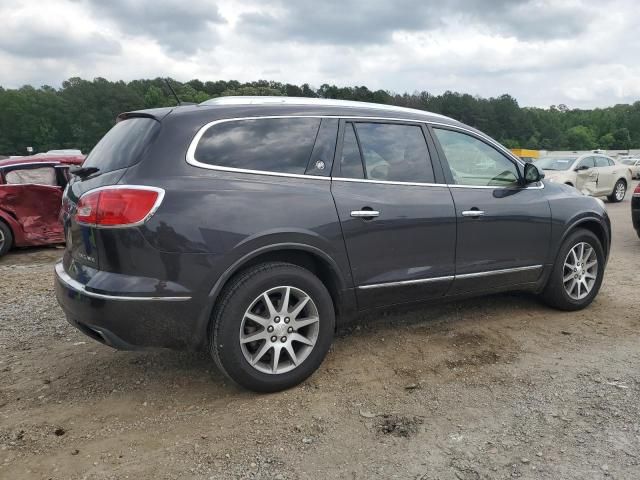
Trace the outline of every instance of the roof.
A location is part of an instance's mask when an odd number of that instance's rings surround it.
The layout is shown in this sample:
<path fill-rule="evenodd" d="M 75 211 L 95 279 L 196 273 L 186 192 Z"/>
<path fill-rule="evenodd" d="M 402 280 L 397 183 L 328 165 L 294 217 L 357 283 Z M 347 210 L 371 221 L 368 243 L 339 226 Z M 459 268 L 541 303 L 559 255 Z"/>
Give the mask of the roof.
<path fill-rule="evenodd" d="M 345 100 L 320 98 L 302 97 L 268 96 L 226 96 L 215 98 L 205 101 L 199 104 L 208 106 L 223 105 L 266 105 L 270 106 L 281 105 L 301 106 L 305 105 L 312 106 L 321 106 L 347 108 L 382 110 L 393 112 L 427 115 L 434 117 L 449 119 L 449 117 L 427 111 L 385 104 Z"/>
<path fill-rule="evenodd" d="M 63 155 L 55 154 L 51 155 L 43 154 L 37 155 L 11 158 L 0 160 L 0 168 L 26 164 L 50 163 L 53 164 L 81 165 L 85 159 L 85 155 Z"/>

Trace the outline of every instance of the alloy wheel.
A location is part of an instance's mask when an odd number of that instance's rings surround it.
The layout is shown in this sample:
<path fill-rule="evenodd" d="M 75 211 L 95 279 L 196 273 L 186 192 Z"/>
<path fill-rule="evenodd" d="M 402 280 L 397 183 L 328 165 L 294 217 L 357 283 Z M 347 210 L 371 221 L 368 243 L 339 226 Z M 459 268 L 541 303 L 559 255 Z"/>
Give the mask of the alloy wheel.
<path fill-rule="evenodd" d="M 616 186 L 615 195 L 616 200 L 621 202 L 624 198 L 626 192 L 626 188 L 624 183 L 623 182 L 619 182 Z"/>
<path fill-rule="evenodd" d="M 269 374 L 281 374 L 293 370 L 307 358 L 317 342 L 319 331 L 319 315 L 317 307 L 309 295 L 302 290 L 291 286 L 278 286 L 262 293 L 254 300 L 244 314 L 240 327 L 239 338 L 243 355 L 249 364 L 258 371 Z"/>
<path fill-rule="evenodd" d="M 0 228 L 0 252 L 3 248 L 5 243 L 5 240 L 6 242 L 4 233 Z"/>
<path fill-rule="evenodd" d="M 563 269 L 563 284 L 566 292 L 573 300 L 582 300 L 591 292 L 596 282 L 598 271 L 598 261 L 595 249 L 588 242 L 580 242 L 570 250 L 565 259 Z"/>

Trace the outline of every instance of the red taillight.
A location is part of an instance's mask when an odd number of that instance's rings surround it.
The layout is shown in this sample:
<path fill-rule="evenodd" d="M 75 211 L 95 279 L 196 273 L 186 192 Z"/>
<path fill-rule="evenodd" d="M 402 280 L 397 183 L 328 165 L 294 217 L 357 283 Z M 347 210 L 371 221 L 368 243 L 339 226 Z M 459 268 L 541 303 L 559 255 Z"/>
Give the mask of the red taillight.
<path fill-rule="evenodd" d="M 635 188 L 633 194 L 635 196 L 640 196 L 640 182 Z"/>
<path fill-rule="evenodd" d="M 77 204 L 75 218 L 78 223 L 100 226 L 113 227 L 130 226 L 144 221 L 157 207 L 162 199 L 163 190 L 147 187 L 108 187 L 87 193 L 80 198 Z"/>

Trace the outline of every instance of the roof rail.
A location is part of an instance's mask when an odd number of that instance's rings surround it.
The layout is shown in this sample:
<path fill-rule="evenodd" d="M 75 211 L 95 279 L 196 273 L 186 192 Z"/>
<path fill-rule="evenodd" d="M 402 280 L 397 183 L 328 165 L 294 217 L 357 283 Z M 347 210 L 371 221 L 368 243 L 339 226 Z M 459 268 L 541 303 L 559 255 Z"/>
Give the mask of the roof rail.
<path fill-rule="evenodd" d="M 364 108 L 409 113 L 432 116 L 449 119 L 449 117 L 442 115 L 422 110 L 385 104 L 355 101 L 320 98 L 302 97 L 270 96 L 227 96 L 223 97 L 217 97 L 200 103 L 200 105 L 210 106 L 223 105 L 298 105 L 321 106 L 328 106 L 352 108 Z"/>

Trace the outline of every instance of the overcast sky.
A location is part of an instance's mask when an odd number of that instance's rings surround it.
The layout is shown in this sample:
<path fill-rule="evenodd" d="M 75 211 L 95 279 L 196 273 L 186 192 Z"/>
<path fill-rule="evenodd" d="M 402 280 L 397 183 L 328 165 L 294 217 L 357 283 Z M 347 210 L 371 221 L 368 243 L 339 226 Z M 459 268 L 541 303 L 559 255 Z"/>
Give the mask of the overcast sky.
<path fill-rule="evenodd" d="M 0 0 L 0 85 L 14 88 L 24 84 L 60 86 L 61 81 L 74 75 L 89 79 L 99 76 L 112 80 L 170 76 L 182 81 L 197 78 L 202 80 L 235 79 L 242 81 L 265 79 L 300 84 L 307 82 L 316 87 L 326 83 L 348 86 L 359 85 L 396 92 L 423 90 L 435 93 L 451 90 L 487 97 L 509 92 L 523 105 L 547 106 L 564 103 L 571 107 L 606 106 L 640 100 L 640 7 L 637 0 L 452 0 L 432 2 L 423 0 L 79 0 Z"/>

